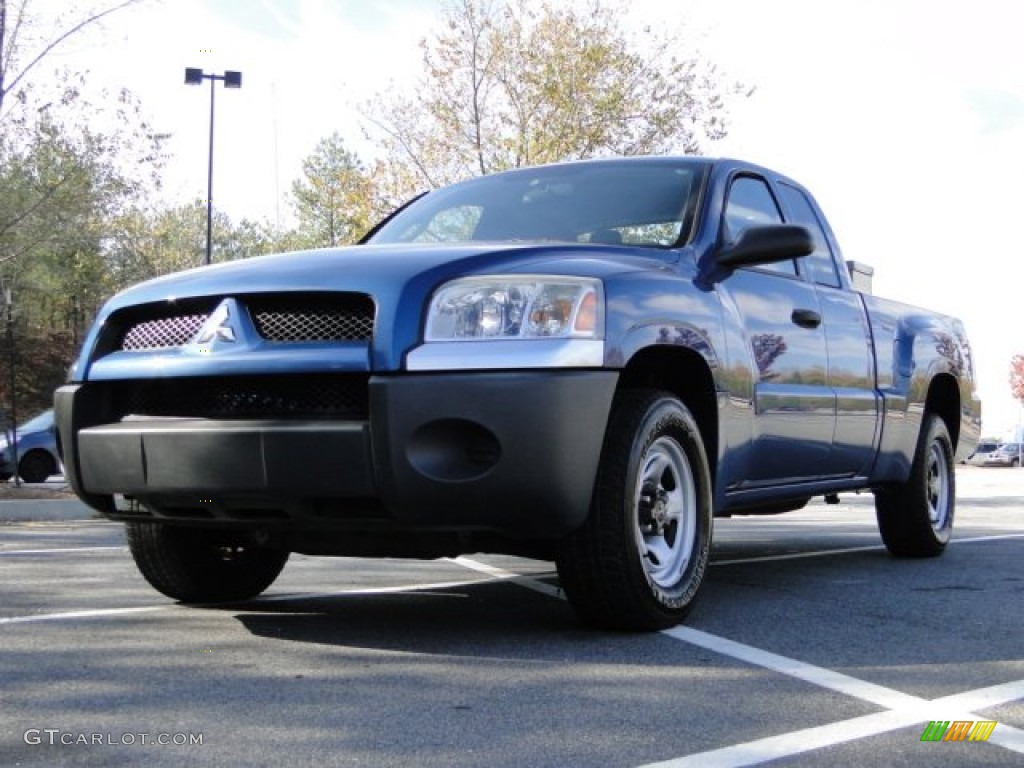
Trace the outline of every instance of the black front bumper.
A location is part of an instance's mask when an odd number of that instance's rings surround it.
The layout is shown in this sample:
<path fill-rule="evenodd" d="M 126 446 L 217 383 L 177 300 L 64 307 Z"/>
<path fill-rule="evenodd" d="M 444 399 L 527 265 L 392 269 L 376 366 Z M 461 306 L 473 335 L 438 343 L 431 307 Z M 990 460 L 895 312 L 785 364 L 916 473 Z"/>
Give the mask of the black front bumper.
<path fill-rule="evenodd" d="M 117 414 L 106 382 L 65 385 L 56 394 L 57 422 L 69 483 L 87 503 L 115 519 L 146 517 L 188 523 L 311 529 L 330 525 L 369 530 L 382 525 L 409 530 L 491 531 L 518 538 L 557 538 L 581 525 L 588 511 L 617 374 L 609 371 L 529 371 L 382 376 L 369 378 L 368 420 L 309 418 L 218 419 Z"/>

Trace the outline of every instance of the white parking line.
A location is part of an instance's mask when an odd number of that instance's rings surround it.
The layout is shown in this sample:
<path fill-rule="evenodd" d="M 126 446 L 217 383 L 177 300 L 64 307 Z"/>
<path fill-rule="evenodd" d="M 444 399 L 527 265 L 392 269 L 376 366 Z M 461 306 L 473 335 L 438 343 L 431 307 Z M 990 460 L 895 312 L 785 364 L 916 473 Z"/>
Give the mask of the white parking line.
<path fill-rule="evenodd" d="M 884 545 L 872 545 L 866 546 L 781 554 L 724 560 L 712 560 L 711 566 L 730 565 L 797 559 L 871 551 L 884 551 Z M 1015 533 L 1011 534 L 998 534 L 983 536 L 951 539 L 951 544 L 977 543 L 1024 538 L 1024 533 Z"/>
<path fill-rule="evenodd" d="M 177 607 L 172 604 L 163 604 L 128 608 L 106 609 L 101 609 L 20 616 L 0 618 L 0 625 L 57 621 L 73 619 L 87 619 L 157 611 Z"/>
<path fill-rule="evenodd" d="M 711 560 L 711 566 L 717 566 L 764 562 L 809 558 L 832 555 L 860 552 L 884 550 L 884 545 L 865 546 L 791 553 L 724 560 Z"/>
<path fill-rule="evenodd" d="M 448 589 L 467 586 L 492 583 L 499 580 L 514 580 L 523 578 L 509 572 L 509 575 L 497 577 L 490 579 L 480 579 L 458 580 L 408 585 L 399 585 L 388 587 L 375 587 L 355 589 L 345 589 L 313 593 L 301 593 L 275 594 L 262 596 L 251 602 L 256 604 L 294 600 L 322 599 L 337 596 L 350 596 L 407 593 L 412 593 L 433 590 Z"/>
<path fill-rule="evenodd" d="M 921 698 L 837 672 L 688 627 L 679 626 L 661 631 L 663 635 L 830 690 L 884 707 L 886 711 L 792 732 L 644 766 L 639 768 L 736 768 L 756 765 L 769 761 L 929 722 L 932 714 L 942 719 L 981 720 L 987 719 L 967 710 L 993 707 L 1024 698 L 1024 680 L 979 689 L 933 700 Z M 465 567 L 502 576 L 519 585 L 558 597 L 564 597 L 560 590 L 518 574 L 463 557 L 453 560 Z M 1024 755 L 1024 731 L 1000 722 L 988 741 Z M 1000 537 L 981 537 L 967 541 L 983 541 L 1020 537 L 1014 534 Z"/>
<path fill-rule="evenodd" d="M 24 550 L 0 550 L 0 556 L 26 555 L 55 554 L 62 554 L 82 552 L 89 552 L 119 550 L 127 550 L 127 546 L 95 546 L 91 547 L 59 548 L 30 549 Z"/>
<path fill-rule="evenodd" d="M 350 596 L 421 592 L 431 590 L 446 589 L 490 583 L 503 579 L 518 581 L 527 578 L 507 571 L 508 575 L 489 579 L 479 579 L 457 580 L 419 584 L 398 585 L 390 587 L 347 589 L 324 592 L 276 594 L 264 596 L 249 602 L 236 604 L 238 610 L 245 611 L 249 605 L 257 606 L 264 603 L 318 599 L 340 596 Z M 229 603 L 196 604 L 192 606 L 175 603 L 126 608 L 121 608 L 86 610 L 8 617 L 0 617 L 0 625 L 31 623 L 83 619 L 88 619 L 157 611 L 174 608 L 207 607 L 229 605 Z"/>
<path fill-rule="evenodd" d="M 450 560 L 463 567 L 492 576 L 495 579 L 514 581 L 518 585 L 555 598 L 564 599 L 565 595 L 560 588 L 541 581 L 535 578 L 519 574 L 465 557 L 458 557 Z"/>
<path fill-rule="evenodd" d="M 685 626 L 678 626 L 661 631 L 663 635 L 727 656 L 825 688 L 890 709 L 912 706 L 920 703 L 921 699 L 831 670 L 779 655 Z"/>
<path fill-rule="evenodd" d="M 639 768 L 741 768 L 885 733 L 930 721 L 932 717 L 921 712 L 936 713 L 935 719 L 952 719 L 976 721 L 987 720 L 969 709 L 988 708 L 1024 698 L 1024 680 L 932 700 L 917 699 L 911 708 L 891 710 L 792 732 L 656 763 L 647 764 Z M 999 722 L 987 742 L 1024 754 L 1024 731 Z"/>

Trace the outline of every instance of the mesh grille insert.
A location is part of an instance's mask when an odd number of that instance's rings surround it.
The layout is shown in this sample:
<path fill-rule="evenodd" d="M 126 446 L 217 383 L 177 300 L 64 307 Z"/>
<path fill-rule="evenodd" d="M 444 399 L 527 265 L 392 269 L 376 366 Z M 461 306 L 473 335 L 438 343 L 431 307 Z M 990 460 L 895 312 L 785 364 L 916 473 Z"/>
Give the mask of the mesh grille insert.
<path fill-rule="evenodd" d="M 120 346 L 121 350 L 141 350 L 177 347 L 187 344 L 199 330 L 206 319 L 207 314 L 193 314 L 160 318 L 137 323 L 130 327 L 123 337 Z"/>
<path fill-rule="evenodd" d="M 247 301 L 253 321 L 261 337 L 276 342 L 343 341 L 365 340 L 371 338 L 374 330 L 374 307 L 369 297 L 354 295 L 342 295 L 337 297 L 312 297 L 300 298 L 287 296 L 268 299 L 253 297 Z"/>
<path fill-rule="evenodd" d="M 287 343 L 370 340 L 373 336 L 375 307 L 370 296 L 350 293 L 287 293 L 283 294 L 256 294 L 237 297 L 239 306 L 248 313 L 259 335 L 269 341 Z M 186 345 L 193 339 L 221 299 L 194 299 L 189 306 L 165 304 L 134 307 L 118 320 L 124 330 L 114 349 L 129 351 L 175 348 Z"/>

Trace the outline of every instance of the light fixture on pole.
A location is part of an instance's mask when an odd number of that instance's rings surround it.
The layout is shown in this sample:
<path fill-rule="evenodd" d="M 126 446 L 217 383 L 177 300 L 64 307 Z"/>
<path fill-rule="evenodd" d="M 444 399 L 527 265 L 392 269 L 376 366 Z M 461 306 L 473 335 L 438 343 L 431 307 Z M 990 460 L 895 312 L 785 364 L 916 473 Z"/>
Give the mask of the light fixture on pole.
<path fill-rule="evenodd" d="M 221 75 L 210 73 L 205 73 L 199 68 L 185 68 L 185 83 L 189 85 L 200 85 L 204 79 L 210 79 L 210 111 L 209 134 L 208 173 L 207 204 L 207 226 L 205 264 L 211 264 L 212 248 L 212 189 L 213 167 L 214 125 L 214 81 L 221 80 L 226 88 L 241 88 L 242 72 L 234 71 L 226 71 Z"/>

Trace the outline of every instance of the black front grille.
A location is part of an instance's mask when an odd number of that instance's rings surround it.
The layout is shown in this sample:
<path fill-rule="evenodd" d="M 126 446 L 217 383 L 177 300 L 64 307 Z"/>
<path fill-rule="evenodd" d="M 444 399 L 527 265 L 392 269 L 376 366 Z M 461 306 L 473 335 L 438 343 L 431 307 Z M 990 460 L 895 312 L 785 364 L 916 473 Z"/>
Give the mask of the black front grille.
<path fill-rule="evenodd" d="M 119 382 L 115 384 L 114 401 L 122 415 L 232 419 L 303 418 L 307 417 L 364 420 L 368 419 L 368 376 L 364 374 L 293 374 L 287 375 L 204 377 Z"/>
<path fill-rule="evenodd" d="M 300 293 L 240 295 L 236 298 L 241 309 L 247 312 L 259 335 L 269 341 L 287 343 L 370 340 L 373 336 L 375 307 L 372 299 L 368 295 L 349 293 Z M 222 298 L 204 298 L 133 307 L 114 317 L 112 325 L 120 328 L 120 334 L 114 338 L 113 350 L 136 351 L 181 347 L 191 342 Z"/>

